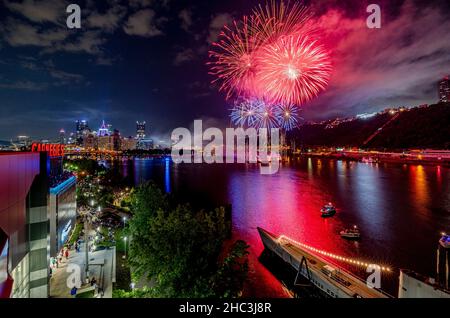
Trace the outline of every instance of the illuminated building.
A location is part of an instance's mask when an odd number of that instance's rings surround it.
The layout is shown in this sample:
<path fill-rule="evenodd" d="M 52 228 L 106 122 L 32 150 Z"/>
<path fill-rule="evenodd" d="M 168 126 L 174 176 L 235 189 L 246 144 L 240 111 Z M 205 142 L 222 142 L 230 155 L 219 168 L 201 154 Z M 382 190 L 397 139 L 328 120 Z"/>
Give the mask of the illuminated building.
<path fill-rule="evenodd" d="M 112 151 L 113 149 L 113 140 L 112 136 L 106 135 L 108 136 L 99 136 L 97 137 L 98 149 L 101 150 L 105 150 Z"/>
<path fill-rule="evenodd" d="M 49 203 L 50 238 L 50 255 L 55 257 L 63 247 L 75 225 L 76 219 L 76 179 L 73 175 L 68 178 L 55 184 L 50 188 Z"/>
<path fill-rule="evenodd" d="M 121 139 L 119 130 L 115 129 L 114 130 L 112 136 L 111 134 L 112 140 L 113 147 L 112 147 L 114 151 L 119 151 L 121 148 Z"/>
<path fill-rule="evenodd" d="M 121 139 L 121 150 L 123 151 L 132 150 L 136 149 L 137 142 L 136 139 L 130 136 L 131 137 L 126 137 Z"/>
<path fill-rule="evenodd" d="M 137 149 L 146 150 L 153 149 L 153 140 L 151 139 L 146 138 L 145 130 L 146 128 L 146 122 L 141 122 L 137 121 L 136 124 L 136 138 L 137 142 L 136 147 Z"/>
<path fill-rule="evenodd" d="M 439 94 L 440 102 L 450 102 L 450 80 L 448 76 L 444 78 L 439 82 Z"/>
<path fill-rule="evenodd" d="M 59 132 L 59 142 L 62 144 L 66 144 L 65 130 L 63 129 L 62 128 Z"/>
<path fill-rule="evenodd" d="M 88 122 L 85 120 L 77 120 L 76 123 L 76 142 L 78 145 L 82 145 L 83 141 L 84 135 L 89 132 Z"/>
<path fill-rule="evenodd" d="M 108 124 L 107 126 L 105 122 L 103 119 L 101 127 L 99 128 L 98 133 L 97 133 L 99 137 L 108 136 L 110 135 L 110 130 L 108 126 Z"/>
<path fill-rule="evenodd" d="M 66 241 L 71 230 L 75 224 L 76 210 L 76 181 L 74 175 L 63 171 L 62 160 L 63 149 L 60 144 L 46 144 L 34 143 L 31 148 L 33 152 L 6 152 L 0 154 L 0 298 L 45 298 L 49 296 L 50 284 L 49 270 L 50 258 L 55 256 Z"/>
<path fill-rule="evenodd" d="M 2 252 L 0 259 L 0 297 L 15 297 L 19 298 L 36 297 L 48 297 L 48 263 L 49 259 L 48 240 L 47 195 L 48 184 L 46 160 L 46 155 L 38 153 L 8 153 L 0 154 L 0 168 L 9 167 L 5 169 L 0 169 L 0 221 L 1 237 L 0 248 Z"/>
<path fill-rule="evenodd" d="M 137 121 L 136 124 L 136 139 L 139 140 L 144 139 L 146 135 L 145 134 L 146 122 L 141 122 Z"/>
<path fill-rule="evenodd" d="M 145 150 L 149 150 L 154 148 L 154 143 L 152 139 L 142 139 L 137 141 L 137 149 Z"/>
<path fill-rule="evenodd" d="M 15 143 L 17 146 L 22 147 L 28 147 L 30 146 L 32 141 L 31 137 L 23 135 L 19 135 L 21 136 L 17 136 L 17 141 Z"/>
<path fill-rule="evenodd" d="M 83 145 L 85 149 L 89 149 L 93 150 L 98 149 L 98 140 L 97 136 L 94 133 L 90 133 L 86 135 L 83 141 Z"/>

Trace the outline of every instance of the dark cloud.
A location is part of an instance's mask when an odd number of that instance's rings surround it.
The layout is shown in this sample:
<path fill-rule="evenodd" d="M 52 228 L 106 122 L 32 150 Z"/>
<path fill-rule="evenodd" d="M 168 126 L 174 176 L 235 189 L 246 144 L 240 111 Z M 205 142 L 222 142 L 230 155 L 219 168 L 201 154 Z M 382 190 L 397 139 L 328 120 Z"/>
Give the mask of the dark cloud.
<path fill-rule="evenodd" d="M 144 9 L 146 10 L 141 10 L 135 13 L 129 17 L 126 23 L 123 28 L 124 32 L 129 35 L 139 36 L 146 37 L 151 37 L 160 35 L 164 34 L 157 25 L 157 22 L 155 18 L 155 11 L 151 9 Z"/>
<path fill-rule="evenodd" d="M 196 54 L 194 50 L 190 48 L 186 48 L 181 51 L 175 54 L 174 65 L 178 66 L 186 62 L 188 62 L 193 60 L 196 58 Z"/>
<path fill-rule="evenodd" d="M 57 23 L 58 21 L 65 20 L 65 9 L 67 5 L 67 2 L 62 0 L 25 0 L 21 2 L 7 0 L 3 2 L 5 7 L 12 11 L 22 15 L 31 21 L 39 23 L 42 22 L 46 22 Z"/>
<path fill-rule="evenodd" d="M 65 40 L 68 36 L 67 29 L 60 29 L 52 28 L 50 29 L 33 25 L 13 18 L 8 18 L 0 28 L 0 31 L 5 41 L 10 45 L 14 47 L 23 46 L 28 46 L 49 47 L 57 43 Z"/>
<path fill-rule="evenodd" d="M 45 54 L 49 54 L 61 51 L 72 53 L 83 53 L 95 55 L 102 54 L 102 45 L 107 42 L 107 38 L 104 37 L 101 31 L 90 30 L 85 32 L 81 32 L 81 35 L 70 41 L 59 42 L 47 47 L 47 48 L 42 51 Z"/>
<path fill-rule="evenodd" d="M 106 32 L 112 32 L 119 28 L 121 23 L 123 19 L 126 15 L 127 11 L 126 7 L 118 5 L 108 9 L 104 14 L 100 13 L 97 11 L 92 12 L 87 19 L 87 23 L 88 27 L 100 29 Z"/>
<path fill-rule="evenodd" d="M 48 83 L 38 82 L 34 82 L 26 80 L 27 81 L 8 82 L 4 83 L 0 83 L 0 88 L 2 89 L 15 90 L 36 91 L 40 91 L 45 89 L 49 86 Z"/>
<path fill-rule="evenodd" d="M 192 25 L 192 12 L 188 9 L 185 9 L 181 10 L 178 16 L 181 22 L 181 28 L 187 32 L 188 32 L 192 31 L 190 29 Z"/>
<path fill-rule="evenodd" d="M 225 25 L 229 25 L 231 24 L 233 20 L 232 16 L 228 13 L 221 13 L 214 16 L 213 17 L 210 23 L 209 28 L 208 42 L 211 43 L 217 41 L 219 33 L 220 33 L 222 29 Z"/>

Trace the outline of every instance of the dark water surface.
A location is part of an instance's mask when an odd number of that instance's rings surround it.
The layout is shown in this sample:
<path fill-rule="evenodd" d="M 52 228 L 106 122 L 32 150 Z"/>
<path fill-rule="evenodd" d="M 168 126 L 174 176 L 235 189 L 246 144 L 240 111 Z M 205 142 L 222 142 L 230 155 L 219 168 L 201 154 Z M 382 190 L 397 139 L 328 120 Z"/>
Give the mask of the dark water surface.
<path fill-rule="evenodd" d="M 287 294 L 281 283 L 257 260 L 263 249 L 256 227 L 262 227 L 276 234 L 282 234 L 325 251 L 374 263 L 390 266 L 394 272 L 382 276 L 382 288 L 393 294 L 397 295 L 398 268 L 409 268 L 424 274 L 433 275 L 436 267 L 436 250 L 441 231 L 450 231 L 450 170 L 446 167 L 386 164 L 369 164 L 320 159 L 301 158 L 284 162 L 278 173 L 273 175 L 261 175 L 258 166 L 253 164 L 175 164 L 166 159 L 137 159 L 114 163 L 122 173 L 133 178 L 136 184 L 148 180 L 153 180 L 166 190 L 182 200 L 201 206 L 214 206 L 227 203 L 232 204 L 233 222 L 233 238 L 246 240 L 251 246 L 251 269 L 250 280 L 245 293 L 249 296 L 281 297 Z M 339 231 L 356 224 L 362 232 L 362 239 L 358 242 L 346 241 L 339 236 Z M 329 201 L 334 203 L 338 210 L 334 218 L 322 219 L 319 212 L 323 205 Z M 341 265 L 364 278 L 365 271 L 352 265 Z"/>

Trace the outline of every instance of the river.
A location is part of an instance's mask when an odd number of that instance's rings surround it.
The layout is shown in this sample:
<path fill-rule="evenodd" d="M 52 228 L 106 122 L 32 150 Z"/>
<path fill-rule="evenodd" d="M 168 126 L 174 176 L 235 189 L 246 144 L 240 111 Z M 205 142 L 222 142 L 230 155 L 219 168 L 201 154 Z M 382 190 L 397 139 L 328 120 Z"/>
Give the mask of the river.
<path fill-rule="evenodd" d="M 279 280 L 257 259 L 263 248 L 256 229 L 258 226 L 277 234 L 284 234 L 296 240 L 328 252 L 391 267 L 393 272 L 383 274 L 381 288 L 396 296 L 399 268 L 408 268 L 427 275 L 434 275 L 436 264 L 436 250 L 441 231 L 450 231 L 450 169 L 446 167 L 392 164 L 371 164 L 312 158 L 291 159 L 283 163 L 278 173 L 271 175 L 262 175 L 256 164 L 175 164 L 168 159 L 147 158 L 121 161 L 116 166 L 123 174 L 132 178 L 136 184 L 152 179 L 167 192 L 171 193 L 181 200 L 199 207 L 210 207 L 228 203 L 232 205 L 233 239 L 245 239 L 250 246 L 250 276 L 244 295 L 259 297 L 284 297 L 288 295 Z M 345 240 L 338 235 L 340 230 L 357 224 L 363 234 L 359 243 Z M 321 218 L 319 211 L 326 202 L 333 202 L 338 210 L 333 218 Z M 366 271 L 342 264 L 347 269 L 362 277 Z"/>

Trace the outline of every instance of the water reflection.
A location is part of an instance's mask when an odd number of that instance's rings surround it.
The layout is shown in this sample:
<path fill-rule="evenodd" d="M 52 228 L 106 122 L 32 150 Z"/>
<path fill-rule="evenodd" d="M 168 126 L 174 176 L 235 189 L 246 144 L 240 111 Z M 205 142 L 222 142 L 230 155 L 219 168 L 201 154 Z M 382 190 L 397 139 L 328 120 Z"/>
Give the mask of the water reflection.
<path fill-rule="evenodd" d="M 171 192 L 170 175 L 170 158 L 168 157 L 166 157 L 164 161 L 165 161 L 165 191 L 166 193 L 170 193 Z"/>
<path fill-rule="evenodd" d="M 251 282 L 246 294 L 257 296 L 282 296 L 286 294 L 280 284 L 273 276 L 257 259 L 263 248 L 256 230 L 258 226 L 275 233 L 286 234 L 299 241 L 333 253 L 389 265 L 394 268 L 409 268 L 431 276 L 434 272 L 435 250 L 440 231 L 450 231 L 450 173 L 447 167 L 381 165 L 307 158 L 284 163 L 276 175 L 261 175 L 258 166 L 253 164 L 230 165 L 220 164 L 174 164 L 169 161 L 147 159 L 134 161 L 132 166 L 134 180 L 139 183 L 143 180 L 153 179 L 163 187 L 167 192 L 198 205 L 231 203 L 233 216 L 233 236 L 247 241 L 251 246 Z M 362 233 L 362 239 L 359 243 L 340 239 L 339 231 L 354 224 L 358 225 Z M 339 208 L 336 216 L 329 219 L 321 219 L 319 211 L 323 204 L 331 201 Z M 386 279 L 388 292 L 395 293 L 396 272 Z M 354 268 L 347 268 L 360 274 Z"/>

